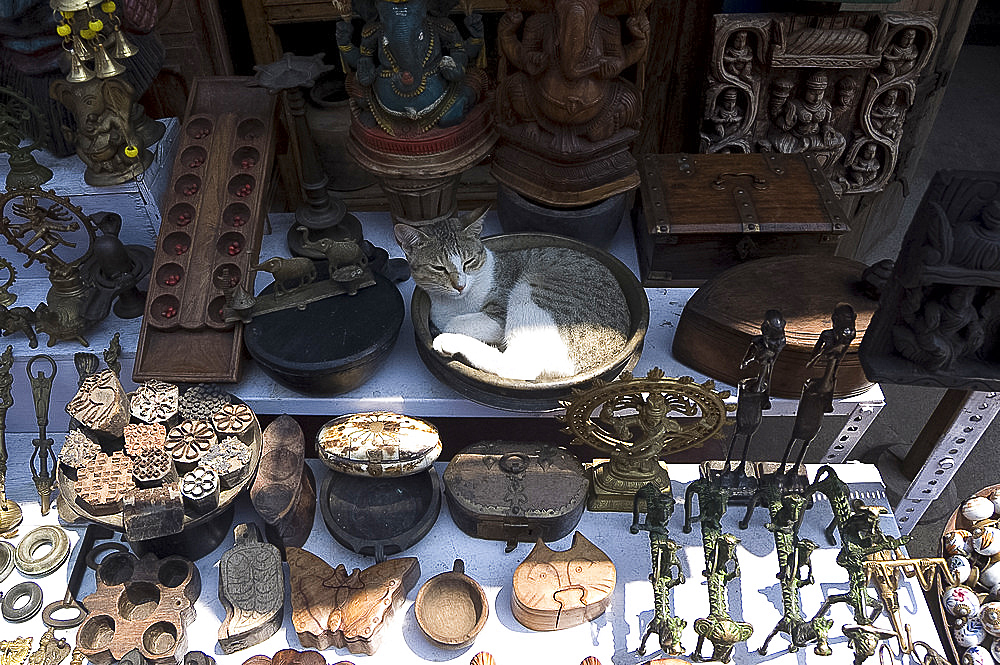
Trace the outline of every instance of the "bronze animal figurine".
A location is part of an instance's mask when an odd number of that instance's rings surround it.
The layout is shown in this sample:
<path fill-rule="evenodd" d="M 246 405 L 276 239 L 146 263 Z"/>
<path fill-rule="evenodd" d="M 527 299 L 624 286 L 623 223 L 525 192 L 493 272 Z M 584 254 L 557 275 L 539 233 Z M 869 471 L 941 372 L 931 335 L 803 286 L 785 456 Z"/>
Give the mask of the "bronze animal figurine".
<path fill-rule="evenodd" d="M 35 312 L 27 307 L 16 307 L 10 308 L 0 305 L 0 326 L 3 336 L 8 336 L 20 332 L 24 333 L 28 338 L 30 348 L 36 348 L 38 345 L 37 337 L 33 326 L 37 321 Z"/>
<path fill-rule="evenodd" d="M 368 259 L 358 242 L 352 240 L 336 241 L 325 238 L 315 241 L 308 240 L 308 229 L 302 229 L 303 233 L 302 245 L 306 249 L 317 251 L 323 254 L 328 263 L 328 272 L 330 280 L 347 286 L 349 295 L 354 295 L 357 291 L 357 286 L 352 283 L 364 277 L 368 263 Z"/>
<path fill-rule="evenodd" d="M 290 291 L 313 282 L 317 276 L 316 266 L 313 260 L 302 257 L 288 258 L 272 257 L 256 265 L 253 269 L 270 273 L 274 279 L 276 295 L 286 294 Z"/>

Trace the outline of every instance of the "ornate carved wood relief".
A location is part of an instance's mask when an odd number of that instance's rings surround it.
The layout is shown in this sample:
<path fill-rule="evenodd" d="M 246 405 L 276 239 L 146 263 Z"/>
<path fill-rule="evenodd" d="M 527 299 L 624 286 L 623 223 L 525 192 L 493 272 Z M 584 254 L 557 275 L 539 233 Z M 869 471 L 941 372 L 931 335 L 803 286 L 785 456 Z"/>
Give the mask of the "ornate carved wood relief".
<path fill-rule="evenodd" d="M 846 193 L 880 192 L 893 175 L 907 111 L 913 105 L 917 79 L 932 54 L 937 36 L 934 14 L 843 12 L 828 16 L 780 14 L 719 14 L 714 18 L 715 36 L 702 118 L 701 152 L 769 152 L 814 154 L 835 187 Z"/>
<path fill-rule="evenodd" d="M 1000 389 L 1000 256 L 1000 172 L 941 171 L 933 178 L 906 234 L 897 260 L 860 347 L 860 360 L 867 376 L 877 381 L 985 391 Z"/>

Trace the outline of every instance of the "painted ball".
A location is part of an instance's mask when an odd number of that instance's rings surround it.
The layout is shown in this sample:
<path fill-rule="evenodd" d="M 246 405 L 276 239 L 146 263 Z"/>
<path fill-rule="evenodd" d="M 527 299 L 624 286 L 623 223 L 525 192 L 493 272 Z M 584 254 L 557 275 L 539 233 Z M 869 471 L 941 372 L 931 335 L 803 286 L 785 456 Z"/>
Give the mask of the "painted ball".
<path fill-rule="evenodd" d="M 972 575 L 974 568 L 971 562 L 967 556 L 960 554 L 956 554 L 947 558 L 947 565 L 957 584 L 966 584 Z"/>
<path fill-rule="evenodd" d="M 994 602 L 983 603 L 980 613 L 980 620 L 986 632 L 993 636 L 1000 636 L 1000 602 Z"/>
<path fill-rule="evenodd" d="M 964 586 L 956 585 L 947 588 L 943 593 L 942 598 L 942 602 L 946 611 L 953 616 L 959 617 L 972 616 L 978 615 L 980 608 L 980 602 L 975 592 Z"/>
<path fill-rule="evenodd" d="M 965 647 L 970 647 L 979 645 L 986 640 L 987 633 L 983 624 L 977 616 L 969 616 L 956 620 L 953 630 L 953 634 L 955 642 L 958 646 Z"/>
<path fill-rule="evenodd" d="M 943 548 L 947 556 L 959 554 L 972 554 L 971 541 L 971 532 L 961 529 L 956 529 L 945 533 L 943 537 Z"/>
<path fill-rule="evenodd" d="M 972 496 L 961 504 L 961 515 L 971 522 L 977 522 L 991 518 L 995 511 L 995 507 L 993 503 L 989 498 L 981 496 Z"/>
<path fill-rule="evenodd" d="M 972 532 L 972 546 L 974 551 L 983 555 L 990 556 L 1000 553 L 1000 529 L 993 527 L 976 527 Z"/>
<path fill-rule="evenodd" d="M 991 655 L 989 650 L 982 646 L 978 645 L 969 648 L 963 653 L 961 661 L 962 665 L 995 665 L 996 662 Z"/>

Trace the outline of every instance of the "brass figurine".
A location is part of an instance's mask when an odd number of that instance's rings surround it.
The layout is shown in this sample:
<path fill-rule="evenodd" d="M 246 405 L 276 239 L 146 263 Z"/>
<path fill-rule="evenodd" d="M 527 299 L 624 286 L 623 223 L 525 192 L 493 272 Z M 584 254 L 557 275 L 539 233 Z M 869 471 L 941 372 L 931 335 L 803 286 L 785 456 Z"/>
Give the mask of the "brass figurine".
<path fill-rule="evenodd" d="M 132 85 L 115 75 L 107 78 L 94 78 L 87 81 L 73 82 L 62 80 L 52 81 L 49 94 L 69 109 L 76 121 L 76 130 L 63 126 L 63 132 L 67 141 L 76 146 L 76 153 L 86 166 L 83 179 L 92 186 L 106 186 L 124 183 L 142 174 L 153 162 L 153 153 L 148 149 L 165 134 L 165 126 L 148 118 L 136 101 L 138 96 Z"/>
<path fill-rule="evenodd" d="M 628 372 L 613 382 L 595 381 L 591 388 L 576 392 L 572 398 L 562 403 L 566 410 L 559 418 L 566 426 L 564 432 L 573 436 L 572 445 L 587 445 L 611 458 L 592 468 L 592 481 L 588 510 L 631 512 L 635 492 L 648 483 L 653 483 L 662 490 L 669 490 L 670 484 L 666 466 L 659 461 L 660 456 L 700 445 L 720 433 L 725 423 L 726 413 L 734 408 L 723 401 L 729 395 L 728 391 L 716 392 L 712 380 L 699 384 L 690 377 L 666 378 L 660 368 L 654 368 L 644 377 L 633 377 Z M 683 424 L 671 417 L 673 413 L 696 417 L 692 422 Z"/>
<path fill-rule="evenodd" d="M 654 600 L 654 618 L 647 626 L 637 651 L 639 655 L 644 654 L 646 642 L 653 633 L 657 634 L 660 646 L 665 654 L 678 655 L 684 652 L 681 643 L 681 634 L 687 623 L 683 618 L 671 615 L 670 589 L 686 581 L 677 553 L 679 545 L 669 537 L 668 522 L 674 510 L 674 500 L 670 492 L 664 492 L 653 483 L 642 486 L 635 496 L 633 507 L 633 520 L 629 531 L 634 534 L 643 529 L 649 533 L 652 568 L 649 578 L 653 586 Z M 645 504 L 646 521 L 640 523 L 640 502 Z"/>
<path fill-rule="evenodd" d="M 785 346 L 785 321 L 780 311 L 769 308 L 760 327 L 762 333 L 753 337 L 740 366 L 740 371 L 756 364 L 758 374 L 740 380 L 738 386 L 736 417 L 736 426 L 725 461 L 719 471 L 720 480 L 729 487 L 732 496 L 742 498 L 752 496 L 756 488 L 756 480 L 749 475 L 747 460 L 751 439 L 761 424 L 763 411 L 770 408 L 770 385 L 772 372 L 778 356 Z M 737 444 L 742 439 L 742 451 L 738 464 L 733 468 L 732 463 Z M 714 470 L 710 463 L 709 469 Z"/>
<path fill-rule="evenodd" d="M 29 655 L 27 661 L 27 665 L 58 665 L 70 655 L 72 649 L 65 638 L 56 638 L 54 634 L 54 628 L 50 627 L 45 632 L 39 639 L 39 644 L 38 649 Z"/>
<path fill-rule="evenodd" d="M 19 146 L 23 138 L 22 133 L 19 129 L 20 119 L 14 116 L 6 106 L 0 106 L 0 151 L 8 154 L 9 168 L 5 182 L 6 190 L 12 190 L 27 187 L 39 187 L 49 181 L 54 173 L 48 168 L 37 163 L 31 153 L 40 147 L 34 140 L 25 146 Z"/>
<path fill-rule="evenodd" d="M 17 276 L 17 271 L 11 262 L 4 258 L 0 258 L 0 269 L 7 271 L 8 275 L 0 286 L 0 305 L 6 308 L 11 306 L 17 299 L 17 294 L 10 293 L 9 289 L 12 288 Z"/>
<path fill-rule="evenodd" d="M 6 413 L 14 403 L 11 393 L 13 381 L 11 370 L 13 363 L 13 353 L 12 346 L 8 345 L 4 352 L 0 356 L 0 536 L 5 537 L 22 522 L 22 512 L 18 504 L 6 496 L 6 480 L 7 462 L 9 458 L 5 439 L 6 427 Z"/>
<path fill-rule="evenodd" d="M 740 540 L 731 534 L 720 534 L 710 549 L 706 547 L 706 561 L 707 569 L 703 572 L 708 579 L 708 588 L 710 611 L 708 617 L 696 619 L 694 629 L 698 637 L 695 649 L 691 655 L 692 661 L 701 662 L 708 659 L 725 663 L 729 662 L 736 643 L 746 641 L 752 635 L 753 629 L 752 624 L 733 620 L 727 611 L 726 586 L 731 580 L 739 577 L 740 569 L 736 554 L 736 547 Z M 713 649 L 711 656 L 707 659 L 701 652 L 706 639 L 712 643 Z M 704 541 L 705 531 L 703 522 L 702 527 Z"/>
<path fill-rule="evenodd" d="M 6 640 L 0 641 L 0 665 L 20 665 L 25 661 L 29 654 L 32 642 L 32 637 L 19 637 L 12 640 Z"/>
<path fill-rule="evenodd" d="M 33 440 L 34 450 L 29 461 L 35 485 L 40 498 L 42 516 L 49 514 L 56 459 L 52 449 L 54 442 L 46 433 L 52 383 L 57 371 L 56 362 L 48 355 L 39 355 L 31 358 L 28 362 L 26 368 L 32 391 L 37 424 L 39 429 L 39 436 Z M 38 370 L 37 374 L 33 374 L 33 367 L 37 361 L 47 361 L 51 367 L 51 373 L 47 376 L 43 370 Z"/>
<path fill-rule="evenodd" d="M 927 593 L 934 584 L 937 576 L 941 575 L 945 583 L 944 589 L 956 583 L 944 558 L 924 558 L 916 559 L 900 557 L 898 552 L 883 551 L 870 556 L 863 564 L 867 573 L 869 584 L 874 586 L 890 619 L 902 653 L 912 653 L 914 646 L 909 636 L 909 626 L 902 623 L 899 613 L 900 605 L 898 593 L 900 571 L 905 577 L 915 577 L 922 589 Z"/>

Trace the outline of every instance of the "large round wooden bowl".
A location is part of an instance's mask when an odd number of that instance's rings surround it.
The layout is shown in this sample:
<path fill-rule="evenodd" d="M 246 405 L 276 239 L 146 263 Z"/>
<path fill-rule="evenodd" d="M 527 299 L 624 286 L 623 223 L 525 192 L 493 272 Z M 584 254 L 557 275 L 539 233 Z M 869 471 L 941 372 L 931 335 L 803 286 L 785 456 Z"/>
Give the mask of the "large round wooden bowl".
<path fill-rule="evenodd" d="M 595 379 L 613 380 L 623 371 L 633 369 L 639 358 L 649 321 L 649 304 L 644 290 L 636 277 L 626 265 L 609 253 L 580 241 L 549 234 L 505 234 L 484 239 L 485 245 L 494 252 L 548 246 L 566 247 L 590 256 L 607 266 L 618 281 L 624 293 L 630 315 L 629 337 L 623 350 L 608 363 L 572 377 L 546 381 L 510 380 L 472 367 L 458 360 L 441 356 L 431 346 L 436 331 L 432 330 L 429 318 L 430 301 L 423 289 L 415 288 L 411 304 L 411 315 L 419 355 L 432 374 L 470 400 L 502 410 L 530 412 L 552 411 L 560 408 L 559 400 L 570 397 L 572 388 L 583 386 Z"/>

